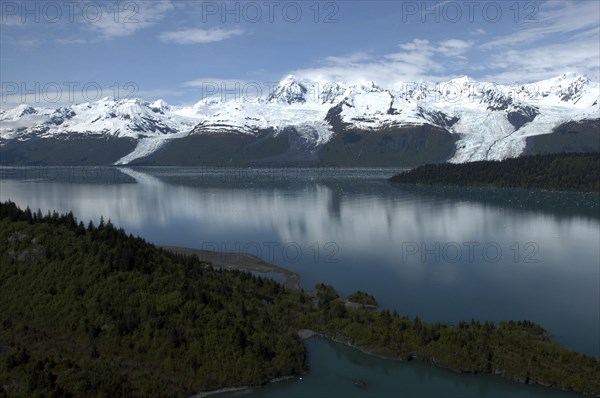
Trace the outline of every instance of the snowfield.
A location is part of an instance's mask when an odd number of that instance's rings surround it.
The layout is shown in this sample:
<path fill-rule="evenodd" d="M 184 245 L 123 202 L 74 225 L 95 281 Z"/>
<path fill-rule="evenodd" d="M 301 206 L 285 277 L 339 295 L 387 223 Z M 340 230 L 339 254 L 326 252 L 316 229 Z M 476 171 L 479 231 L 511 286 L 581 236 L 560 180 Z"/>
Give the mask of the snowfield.
<path fill-rule="evenodd" d="M 170 141 L 192 134 L 227 133 L 256 134 L 261 130 L 272 129 L 275 135 L 292 126 L 313 148 L 327 143 L 335 133 L 329 115 L 334 114 L 345 127 L 375 133 L 385 129 L 428 124 L 437 126 L 457 135 L 456 152 L 451 162 L 517 157 L 524 152 L 526 137 L 550 133 L 563 122 L 600 118 L 600 85 L 584 76 L 568 73 L 555 78 L 517 86 L 502 86 L 463 77 L 440 83 L 425 82 L 398 84 L 401 89 L 385 89 L 372 82 L 347 83 L 314 81 L 288 76 L 270 93 L 262 98 L 223 100 L 219 98 L 205 98 L 191 106 L 172 106 L 161 100 L 150 102 L 139 99 L 116 100 L 111 98 L 54 109 L 34 107 L 23 104 L 8 110 L 0 111 L 0 145 L 9 140 L 27 140 L 34 137 L 67 139 L 75 135 L 111 136 L 137 140 L 137 147 L 115 164 L 123 165 L 151 154 Z"/>

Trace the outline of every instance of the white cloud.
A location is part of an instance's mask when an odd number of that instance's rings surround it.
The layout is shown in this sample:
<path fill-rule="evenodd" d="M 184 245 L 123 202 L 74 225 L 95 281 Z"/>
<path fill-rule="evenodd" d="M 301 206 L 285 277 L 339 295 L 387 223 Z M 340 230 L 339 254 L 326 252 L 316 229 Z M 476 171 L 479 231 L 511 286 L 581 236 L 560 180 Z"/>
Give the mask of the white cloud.
<path fill-rule="evenodd" d="M 465 58 L 462 56 L 473 47 L 473 42 L 456 39 L 451 39 L 440 42 L 439 45 L 436 49 L 436 51 L 448 56 Z"/>
<path fill-rule="evenodd" d="M 497 37 L 483 44 L 480 48 L 490 54 L 485 64 L 488 70 L 486 79 L 506 83 L 540 80 L 557 76 L 566 72 L 586 73 L 591 79 L 598 81 L 600 70 L 600 28 L 598 24 L 598 18 L 600 14 L 600 3 L 595 1 L 574 2 L 568 1 L 553 1 L 541 4 L 537 23 L 522 24 L 522 28 L 508 35 Z"/>
<path fill-rule="evenodd" d="M 435 43 L 422 39 L 417 38 L 412 41 L 399 44 L 400 51 L 386 54 L 380 57 L 369 56 L 362 51 L 345 56 L 328 57 L 323 60 L 324 66 L 293 71 L 295 75 L 319 81 L 344 81 L 348 82 L 367 81 L 372 81 L 387 87 L 395 87 L 398 83 L 414 81 L 441 81 L 453 77 L 448 72 L 448 66 L 458 62 L 464 62 L 465 54 L 473 47 L 473 43 L 456 39 L 450 39 Z"/>
<path fill-rule="evenodd" d="M 600 14 L 600 2 L 594 1 L 584 1 L 580 2 L 568 1 L 550 1 L 541 4 L 538 16 L 530 22 L 522 22 L 519 29 L 510 34 L 494 38 L 488 42 L 483 44 L 481 48 L 487 48 L 508 47 L 516 45 L 529 44 L 546 38 L 550 35 L 560 35 L 571 34 L 578 31 L 598 28 L 598 18 Z"/>
<path fill-rule="evenodd" d="M 598 23 L 600 12 L 600 2 L 594 1 L 579 2 L 561 1 L 543 2 L 532 23 L 519 22 L 519 29 L 507 34 L 490 38 L 490 33 L 480 28 L 469 32 L 469 37 L 480 36 L 477 41 L 453 38 L 436 42 L 420 38 L 399 44 L 400 50 L 377 57 L 361 52 L 353 53 L 344 57 L 326 57 L 323 65 L 291 72 L 299 76 L 319 80 L 356 81 L 371 80 L 383 85 L 393 87 L 395 83 L 405 81 L 441 81 L 460 75 L 476 75 L 478 79 L 501 83 L 530 82 L 558 76 L 566 72 L 586 73 L 594 81 L 600 80 L 600 27 Z"/>
<path fill-rule="evenodd" d="M 400 44 L 399 47 L 405 50 L 412 50 L 410 51 L 416 50 L 431 49 L 429 40 L 423 39 L 419 39 L 417 38 L 410 42 Z"/>
<path fill-rule="evenodd" d="M 91 11 L 89 16 L 83 19 L 87 29 L 98 34 L 100 39 L 109 39 L 131 35 L 137 31 L 153 25 L 162 19 L 166 13 L 174 9 L 174 7 L 170 0 L 144 0 L 140 1 L 119 3 L 111 3 L 110 7 L 101 8 L 98 19 Z M 115 12 L 115 8 L 118 8 L 119 12 Z"/>
<path fill-rule="evenodd" d="M 236 36 L 242 35 L 244 32 L 240 29 L 228 29 L 216 28 L 214 29 L 186 29 L 175 31 L 161 33 L 158 37 L 162 42 L 173 42 L 179 44 L 195 44 L 217 42 Z"/>
<path fill-rule="evenodd" d="M 598 45 L 598 36 L 585 40 L 573 40 L 561 43 L 522 49 L 509 49 L 498 53 L 491 58 L 490 69 L 497 68 L 501 71 L 494 73 L 489 73 L 485 79 L 503 83 L 508 83 L 540 80 L 557 76 L 565 72 L 575 72 L 588 75 L 593 80 L 598 81 L 600 70 L 600 49 Z"/>
<path fill-rule="evenodd" d="M 344 65 L 350 63 L 365 61 L 369 60 L 372 57 L 366 52 L 357 52 L 344 56 L 331 56 L 327 57 L 322 61 L 326 64 L 333 65 Z"/>
<path fill-rule="evenodd" d="M 485 33 L 487 32 L 483 29 L 479 28 L 475 30 L 468 33 L 471 35 L 478 36 L 487 34 Z"/>

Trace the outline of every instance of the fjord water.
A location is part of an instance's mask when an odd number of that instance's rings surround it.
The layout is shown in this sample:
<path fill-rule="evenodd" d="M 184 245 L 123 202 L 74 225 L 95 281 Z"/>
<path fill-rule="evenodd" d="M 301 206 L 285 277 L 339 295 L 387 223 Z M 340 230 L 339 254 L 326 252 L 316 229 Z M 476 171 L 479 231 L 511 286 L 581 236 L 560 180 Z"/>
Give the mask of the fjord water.
<path fill-rule="evenodd" d="M 405 398 L 428 397 L 495 397 L 499 398 L 512 397 L 574 397 L 578 394 L 568 393 L 539 386 L 523 385 L 493 376 L 473 376 L 461 375 L 448 371 L 433 368 L 428 364 L 413 362 L 407 363 L 376 358 L 344 345 L 321 338 L 310 338 L 307 343 L 309 354 L 308 361 L 311 371 L 301 379 L 296 379 L 280 382 L 267 387 L 225 394 L 216 395 L 215 398 L 240 398 L 244 397 L 259 398 L 305 398 L 309 397 L 322 398 L 355 398 L 374 397 Z"/>
<path fill-rule="evenodd" d="M 374 294 L 383 308 L 430 322 L 491 321 L 528 319 L 544 326 L 559 344 L 600 358 L 600 223 L 599 194 L 565 193 L 484 188 L 460 188 L 397 186 L 386 181 L 397 169 L 256 169 L 203 167 L 199 168 L 109 168 L 1 169 L 0 200 L 11 199 L 23 207 L 73 213 L 86 222 L 91 218 L 97 223 L 101 217 L 156 244 L 250 253 L 300 273 L 302 287 L 309 291 L 317 282 L 330 283 L 344 296 L 360 289 Z M 402 389 L 426 396 L 554 396 L 566 393 L 520 385 L 491 377 L 457 375 L 419 363 L 403 364 L 371 358 L 345 347 L 319 339 L 307 341 L 312 372 L 301 381 L 286 382 L 251 392 L 257 396 L 303 396 L 307 391 L 329 397 L 328 391 L 344 396 L 397 396 Z M 367 388 L 358 388 L 351 380 L 367 378 Z"/>

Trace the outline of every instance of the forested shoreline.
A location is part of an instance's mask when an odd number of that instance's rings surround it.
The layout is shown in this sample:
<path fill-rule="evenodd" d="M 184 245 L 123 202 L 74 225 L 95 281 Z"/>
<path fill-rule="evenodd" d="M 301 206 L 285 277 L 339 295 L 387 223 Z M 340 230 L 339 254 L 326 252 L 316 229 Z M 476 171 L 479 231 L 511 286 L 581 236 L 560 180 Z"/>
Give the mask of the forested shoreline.
<path fill-rule="evenodd" d="M 219 270 L 193 256 L 176 254 L 159 248 L 104 221 L 97 225 L 78 222 L 73 214 L 43 213 L 19 209 L 13 202 L 0 203 L 0 396 L 129 396 L 189 396 L 200 391 L 250 385 L 261 385 L 279 377 L 301 374 L 306 371 L 305 348 L 297 331 L 308 329 L 378 355 L 406 360 L 415 358 L 460 372 L 499 374 L 506 378 L 592 394 L 600 394 L 600 363 L 598 359 L 559 347 L 540 326 L 528 321 L 478 322 L 459 322 L 456 326 L 425 323 L 418 318 L 410 319 L 395 313 L 348 305 L 330 285 L 318 284 L 313 292 L 289 289 L 274 281 L 237 270 Z M 369 293 L 357 292 L 348 297 L 364 306 L 377 302 Z"/>
<path fill-rule="evenodd" d="M 600 153 L 564 153 L 560 154 L 529 156 L 507 159 L 500 161 L 479 161 L 456 164 L 449 163 L 429 164 L 393 176 L 390 181 L 394 183 L 466 186 L 489 186 L 505 188 L 539 189 L 565 191 L 600 192 Z"/>

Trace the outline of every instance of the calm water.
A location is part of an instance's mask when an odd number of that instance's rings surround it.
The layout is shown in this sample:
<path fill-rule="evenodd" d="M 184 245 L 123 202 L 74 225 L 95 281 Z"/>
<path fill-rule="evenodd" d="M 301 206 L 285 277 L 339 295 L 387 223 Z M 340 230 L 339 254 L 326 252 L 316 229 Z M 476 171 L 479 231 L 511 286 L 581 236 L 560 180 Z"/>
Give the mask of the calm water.
<path fill-rule="evenodd" d="M 497 321 L 504 319 L 528 319 L 543 325 L 560 344 L 600 358 L 600 202 L 598 194 L 557 193 L 508 190 L 392 186 L 384 180 L 398 171 L 389 169 L 223 169 L 207 167 L 203 168 L 81 169 L 2 169 L 0 197 L 34 209 L 72 211 L 83 221 L 102 217 L 157 244 L 251 253 L 298 272 L 307 291 L 320 281 L 332 284 L 343 295 L 360 289 L 373 293 L 383 307 L 413 317 L 418 314 L 423 320 L 456 323 L 462 319 Z M 309 342 L 313 372 L 302 381 L 290 382 L 255 391 L 251 396 L 303 396 L 303 391 L 331 391 L 317 386 L 324 381 L 330 390 L 371 396 L 394 395 L 408 383 L 414 394 L 456 396 L 487 394 L 491 396 L 530 396 L 533 390 L 492 378 L 458 376 L 421 364 L 403 364 L 363 358 L 355 364 L 351 350 L 319 340 Z M 378 381 L 364 390 L 343 384 L 357 372 Z M 541 388 L 540 394 L 552 395 L 553 391 Z"/>
<path fill-rule="evenodd" d="M 305 398 L 309 397 L 344 398 L 387 397 L 391 398 L 440 397 L 466 398 L 471 397 L 495 397 L 499 398 L 514 397 L 577 397 L 577 394 L 567 393 L 538 386 L 523 385 L 492 376 L 459 375 L 448 371 L 433 369 L 429 365 L 415 362 L 407 363 L 374 358 L 344 345 L 319 338 L 307 339 L 309 354 L 308 361 L 311 371 L 300 380 L 296 379 L 282 382 L 263 388 L 233 393 L 216 395 L 215 398 Z"/>

